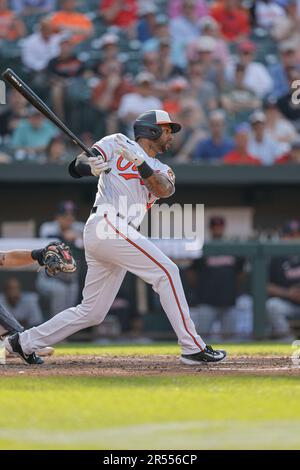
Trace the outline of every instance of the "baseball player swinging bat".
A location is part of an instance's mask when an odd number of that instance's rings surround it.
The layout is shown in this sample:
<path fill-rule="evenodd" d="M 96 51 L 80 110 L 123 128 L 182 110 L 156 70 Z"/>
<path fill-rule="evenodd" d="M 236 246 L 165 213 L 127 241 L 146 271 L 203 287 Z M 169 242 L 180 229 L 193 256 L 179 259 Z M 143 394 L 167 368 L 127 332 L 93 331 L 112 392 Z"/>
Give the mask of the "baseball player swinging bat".
<path fill-rule="evenodd" d="M 90 164 L 91 159 L 84 154 L 78 155 L 69 166 L 69 172 L 72 177 L 77 178 L 98 174 L 99 178 L 95 202 L 85 226 L 84 246 L 88 268 L 82 302 L 57 314 L 42 325 L 7 337 L 3 342 L 8 350 L 17 354 L 28 363 L 27 357 L 40 348 L 55 344 L 81 329 L 101 323 L 109 311 L 127 271 L 131 272 L 151 285 L 154 291 L 159 295 L 162 306 L 178 338 L 178 342 L 181 348 L 181 362 L 187 365 L 196 366 L 204 362 L 219 362 L 226 358 L 226 351 L 214 349 L 205 343 L 197 331 L 192 320 L 177 266 L 146 237 L 137 230 L 149 208 L 160 198 L 167 198 L 175 192 L 175 175 L 171 168 L 156 157 L 171 148 L 175 134 L 181 130 L 181 125 L 171 120 L 169 114 L 163 110 L 150 110 L 137 117 L 133 127 L 135 141 L 120 133 L 106 136 L 95 142 L 93 146 L 103 158 L 103 167 Z M 112 168 L 109 175 L 103 174 L 106 168 Z"/>
<path fill-rule="evenodd" d="M 2 73 L 2 77 L 13 87 L 21 94 L 37 109 L 46 117 L 52 122 L 61 130 L 76 144 L 85 152 L 87 156 L 94 159 L 96 154 L 94 153 L 93 149 L 88 148 L 57 116 L 30 87 L 12 70 L 9 68 Z M 105 173 L 108 173 L 112 170 L 109 168 L 105 170 Z"/>

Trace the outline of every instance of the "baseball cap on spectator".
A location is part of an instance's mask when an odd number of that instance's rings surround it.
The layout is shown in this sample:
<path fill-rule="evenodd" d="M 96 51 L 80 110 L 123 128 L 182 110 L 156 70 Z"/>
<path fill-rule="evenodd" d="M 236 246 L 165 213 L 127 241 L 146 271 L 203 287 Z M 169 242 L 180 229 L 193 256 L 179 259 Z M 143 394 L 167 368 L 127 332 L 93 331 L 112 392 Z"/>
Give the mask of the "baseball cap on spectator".
<path fill-rule="evenodd" d="M 225 218 L 221 216 L 212 216 L 209 220 L 209 227 L 221 226 L 225 226 Z"/>
<path fill-rule="evenodd" d="M 294 219 L 289 221 L 288 221 L 283 225 L 282 232 L 284 235 L 288 235 L 300 233 L 300 223 L 298 220 Z"/>
<path fill-rule="evenodd" d="M 72 41 L 73 35 L 70 31 L 65 31 L 60 35 L 59 40 L 59 42 L 60 44 L 64 42 L 71 41 Z"/>
<path fill-rule="evenodd" d="M 148 72 L 140 72 L 136 77 L 135 82 L 137 85 L 146 84 L 144 83 L 152 84 L 155 80 L 155 79 L 154 75 Z"/>
<path fill-rule="evenodd" d="M 73 201 L 71 200 L 64 200 L 59 203 L 58 208 L 57 214 L 60 215 L 75 215 L 76 211 L 77 211 L 77 207 Z"/>
<path fill-rule="evenodd" d="M 209 114 L 209 120 L 219 120 L 224 121 L 226 116 L 226 114 L 224 110 L 222 109 L 214 109 L 216 110 L 212 110 Z"/>
<path fill-rule="evenodd" d="M 173 91 L 180 91 L 186 89 L 188 86 L 188 81 L 183 77 L 177 77 L 172 79 L 171 79 L 169 83 L 169 89 L 171 89 Z"/>
<path fill-rule="evenodd" d="M 209 16 L 205 16 L 201 18 L 200 19 L 198 22 L 198 26 L 199 26 L 201 30 L 206 29 L 210 29 L 215 30 L 219 29 L 219 25 L 218 23 L 213 17 Z"/>
<path fill-rule="evenodd" d="M 156 25 L 164 25 L 168 24 L 168 17 L 166 15 L 162 14 L 158 14 L 155 21 Z"/>
<path fill-rule="evenodd" d="M 216 41 L 213 37 L 209 36 L 201 36 L 197 42 L 196 46 L 196 50 L 199 52 L 214 52 L 214 51 L 216 47 Z"/>
<path fill-rule="evenodd" d="M 102 48 L 111 45 L 115 45 L 119 43 L 119 38 L 116 34 L 112 33 L 107 33 L 102 36 L 100 45 L 101 47 Z"/>
<path fill-rule="evenodd" d="M 280 52 L 284 53 L 287 52 L 292 52 L 296 51 L 297 47 L 295 41 L 291 40 L 292 39 L 288 39 L 281 42 L 280 42 L 278 47 Z"/>
<path fill-rule="evenodd" d="M 250 115 L 249 120 L 251 124 L 259 123 L 263 123 L 266 121 L 266 117 L 263 111 L 259 110 L 256 110 Z"/>
<path fill-rule="evenodd" d="M 256 48 L 255 44 L 251 41 L 250 40 L 246 40 L 242 42 L 241 42 L 238 47 L 239 52 L 245 52 L 254 53 L 256 49 Z"/>

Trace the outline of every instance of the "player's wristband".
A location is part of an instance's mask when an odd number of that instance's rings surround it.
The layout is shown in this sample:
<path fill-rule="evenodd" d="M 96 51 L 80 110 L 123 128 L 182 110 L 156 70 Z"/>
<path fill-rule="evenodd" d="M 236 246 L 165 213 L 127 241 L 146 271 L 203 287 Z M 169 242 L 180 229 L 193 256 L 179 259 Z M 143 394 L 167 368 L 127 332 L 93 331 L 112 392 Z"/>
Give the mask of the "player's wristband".
<path fill-rule="evenodd" d="M 43 258 L 43 249 L 38 249 L 40 250 L 32 250 L 31 255 L 32 259 L 37 261 L 38 262 L 40 266 L 42 266 L 44 265 Z"/>
<path fill-rule="evenodd" d="M 154 172 L 150 166 L 144 161 L 143 163 L 138 166 L 137 167 L 138 171 L 140 175 L 143 179 L 149 178 Z"/>

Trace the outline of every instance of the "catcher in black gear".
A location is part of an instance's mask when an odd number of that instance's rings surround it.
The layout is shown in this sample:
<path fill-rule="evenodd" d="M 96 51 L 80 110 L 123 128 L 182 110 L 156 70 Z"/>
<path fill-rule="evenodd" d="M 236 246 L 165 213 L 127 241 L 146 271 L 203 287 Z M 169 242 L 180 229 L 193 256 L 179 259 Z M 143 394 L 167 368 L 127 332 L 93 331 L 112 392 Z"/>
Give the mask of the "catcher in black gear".
<path fill-rule="evenodd" d="M 60 272 L 71 273 L 76 270 L 76 263 L 68 246 L 61 242 L 52 242 L 42 249 L 32 251 L 26 250 L 17 250 L 5 252 L 0 252 L 0 267 L 15 267 L 33 264 L 37 262 L 42 267 L 44 267 L 48 276 L 52 277 Z M 7 335 L 11 335 L 18 332 L 22 332 L 24 329 L 20 324 L 4 307 L 0 305 L 0 339 Z M 43 362 L 36 354 L 31 359 L 30 357 L 31 363 L 40 364 Z"/>

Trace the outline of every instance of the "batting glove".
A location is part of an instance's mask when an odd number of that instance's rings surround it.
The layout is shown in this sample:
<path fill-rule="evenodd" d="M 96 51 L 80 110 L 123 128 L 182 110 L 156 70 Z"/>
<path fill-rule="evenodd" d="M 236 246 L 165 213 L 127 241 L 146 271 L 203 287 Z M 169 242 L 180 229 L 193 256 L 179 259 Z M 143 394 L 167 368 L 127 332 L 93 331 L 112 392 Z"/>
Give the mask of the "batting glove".
<path fill-rule="evenodd" d="M 144 157 L 142 151 L 136 143 L 128 138 L 122 134 L 117 134 L 115 138 L 117 149 L 117 153 L 128 161 L 133 163 L 137 166 L 141 165 L 144 161 Z"/>
<path fill-rule="evenodd" d="M 88 163 L 91 169 L 92 176 L 93 175 L 98 177 L 103 171 L 104 171 L 110 168 L 108 162 L 104 161 L 102 157 L 100 156 L 96 156 L 94 157 L 89 157 L 88 159 Z"/>

